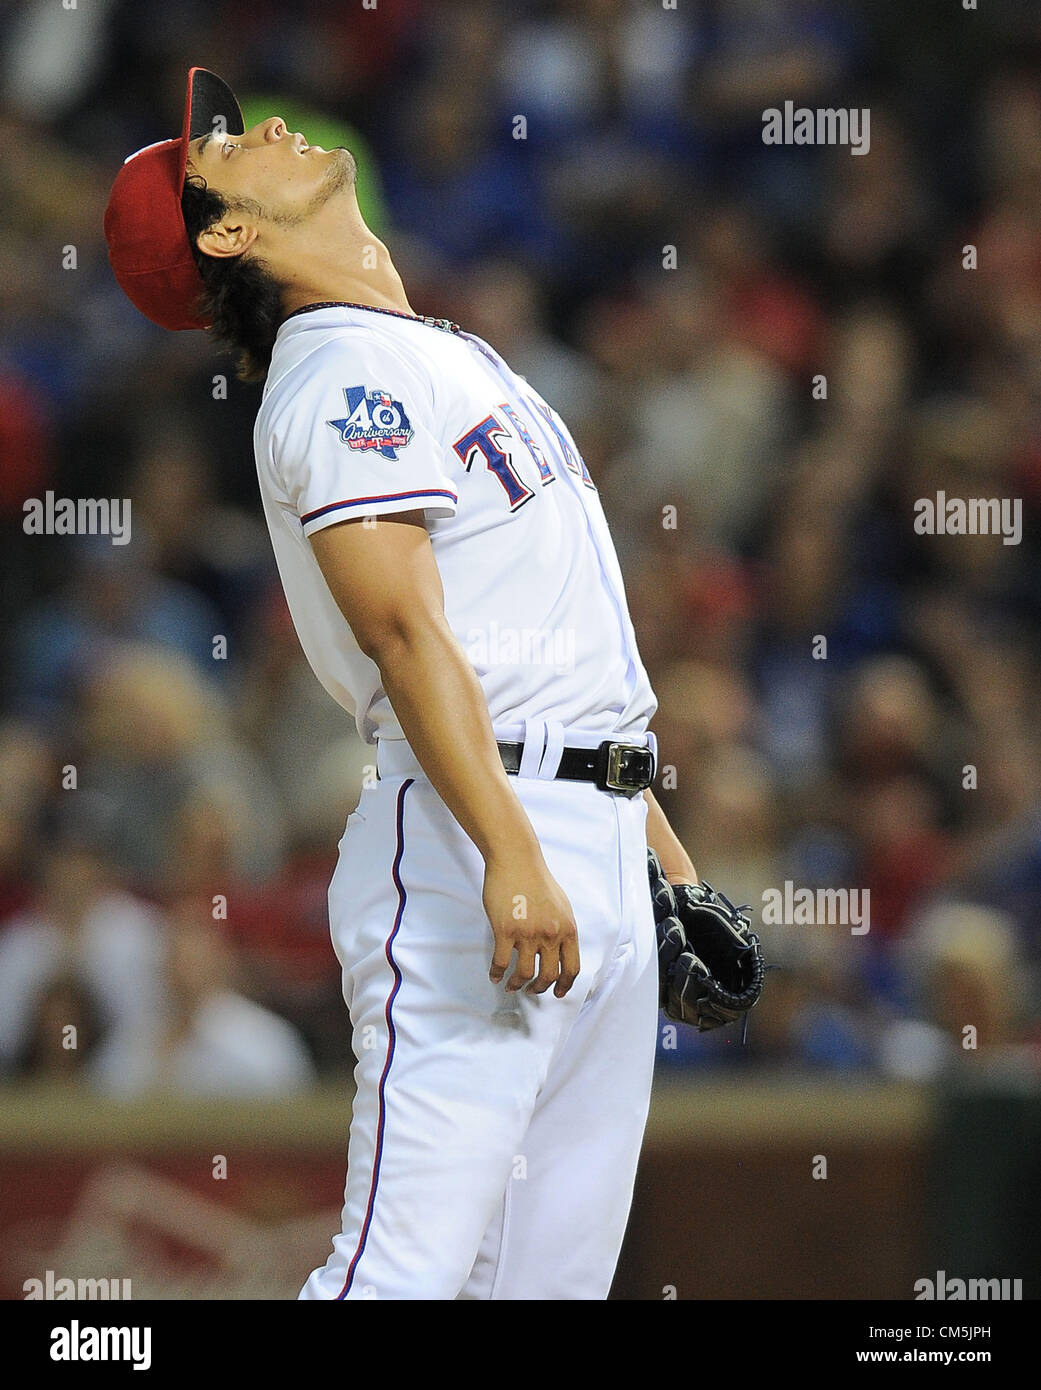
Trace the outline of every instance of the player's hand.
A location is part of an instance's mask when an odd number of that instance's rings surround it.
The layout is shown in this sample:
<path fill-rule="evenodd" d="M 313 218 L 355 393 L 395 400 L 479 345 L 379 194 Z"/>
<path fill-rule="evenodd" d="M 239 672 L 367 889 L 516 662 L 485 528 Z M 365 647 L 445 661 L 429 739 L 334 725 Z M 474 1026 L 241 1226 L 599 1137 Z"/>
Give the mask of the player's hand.
<path fill-rule="evenodd" d="M 539 855 L 533 858 L 522 856 L 486 862 L 483 900 L 496 942 L 489 977 L 496 984 L 504 978 L 514 952 L 518 955 L 515 967 L 506 984 L 506 990 L 513 992 L 527 985 L 527 993 L 542 994 L 553 985 L 555 997 L 562 998 L 571 988 L 580 970 L 577 930 L 569 900 Z"/>

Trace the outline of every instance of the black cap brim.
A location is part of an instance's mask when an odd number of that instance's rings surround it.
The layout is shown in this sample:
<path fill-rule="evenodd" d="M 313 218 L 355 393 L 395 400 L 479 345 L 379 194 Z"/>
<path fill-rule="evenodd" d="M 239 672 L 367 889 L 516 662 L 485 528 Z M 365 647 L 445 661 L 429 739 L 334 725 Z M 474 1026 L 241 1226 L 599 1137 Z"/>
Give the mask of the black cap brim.
<path fill-rule="evenodd" d="M 204 68 L 197 67 L 190 69 L 186 101 L 184 138 L 190 141 L 217 130 L 236 135 L 242 135 L 245 129 L 241 109 L 229 85 L 214 73 Z"/>

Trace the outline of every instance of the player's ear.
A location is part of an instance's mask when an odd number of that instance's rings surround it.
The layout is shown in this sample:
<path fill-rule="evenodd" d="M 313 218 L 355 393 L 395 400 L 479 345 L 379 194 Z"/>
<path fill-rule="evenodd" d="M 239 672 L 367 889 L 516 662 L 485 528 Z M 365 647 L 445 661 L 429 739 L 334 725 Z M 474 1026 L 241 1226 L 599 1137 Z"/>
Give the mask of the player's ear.
<path fill-rule="evenodd" d="M 205 254 L 218 258 L 236 257 L 244 253 L 254 242 L 259 234 L 256 226 L 233 220 L 227 220 L 215 224 L 197 235 L 196 244 Z"/>

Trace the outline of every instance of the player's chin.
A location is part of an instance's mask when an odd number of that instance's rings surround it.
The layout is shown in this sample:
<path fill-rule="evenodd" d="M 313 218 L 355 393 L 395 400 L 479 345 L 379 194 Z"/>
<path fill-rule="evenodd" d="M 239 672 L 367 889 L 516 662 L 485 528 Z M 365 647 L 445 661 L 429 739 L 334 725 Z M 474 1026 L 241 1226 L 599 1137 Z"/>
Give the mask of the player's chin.
<path fill-rule="evenodd" d="M 345 145 L 334 149 L 331 153 L 337 156 L 346 173 L 348 181 L 352 184 L 357 180 L 357 162 L 352 152 Z"/>
<path fill-rule="evenodd" d="M 344 147 L 338 147 L 327 152 L 329 157 L 326 163 L 322 185 L 326 198 L 354 187 L 357 175 L 357 166 L 353 155 Z"/>
<path fill-rule="evenodd" d="M 356 174 L 357 166 L 355 158 L 348 148 L 344 146 L 340 146 L 321 151 L 322 156 L 329 164 L 349 173 L 352 179 Z"/>

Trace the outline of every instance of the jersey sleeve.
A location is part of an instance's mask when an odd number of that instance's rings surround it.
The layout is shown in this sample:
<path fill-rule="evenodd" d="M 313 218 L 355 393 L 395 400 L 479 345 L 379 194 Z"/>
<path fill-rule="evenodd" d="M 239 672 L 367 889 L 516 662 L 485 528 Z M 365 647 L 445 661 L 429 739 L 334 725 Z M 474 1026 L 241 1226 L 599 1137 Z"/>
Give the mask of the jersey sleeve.
<path fill-rule="evenodd" d="M 435 426 L 432 385 L 419 366 L 388 347 L 366 343 L 360 348 L 339 339 L 323 345 L 301 363 L 279 387 L 279 399 L 270 417 L 270 457 L 285 492 L 307 535 L 343 520 L 422 509 L 428 519 L 451 516 L 457 508 L 457 492 Z"/>

